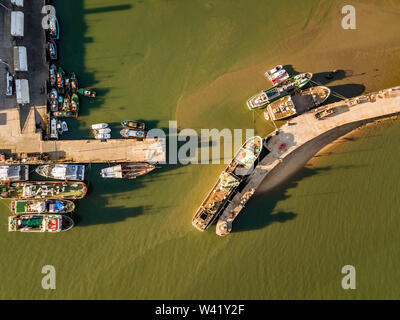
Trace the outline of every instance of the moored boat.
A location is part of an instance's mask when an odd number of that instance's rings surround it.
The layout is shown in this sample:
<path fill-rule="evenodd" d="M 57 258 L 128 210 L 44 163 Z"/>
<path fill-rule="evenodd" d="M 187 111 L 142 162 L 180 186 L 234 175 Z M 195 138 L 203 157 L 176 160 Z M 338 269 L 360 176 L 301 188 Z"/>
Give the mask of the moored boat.
<path fill-rule="evenodd" d="M 145 138 L 146 136 L 146 132 L 143 130 L 128 129 L 124 129 L 120 131 L 121 136 L 122 136 L 126 138 L 134 138 L 138 139 Z"/>
<path fill-rule="evenodd" d="M 122 178 L 133 179 L 146 174 L 150 172 L 156 168 L 156 166 L 148 163 L 126 163 L 118 165 L 102 169 L 100 174 L 104 178 Z"/>
<path fill-rule="evenodd" d="M 106 123 L 97 123 L 99 124 L 95 124 L 91 125 L 91 129 L 96 130 L 103 129 L 108 127 L 108 124 Z"/>
<path fill-rule="evenodd" d="M 95 134 L 95 139 L 102 140 L 104 140 L 111 139 L 111 135 L 109 134 Z"/>
<path fill-rule="evenodd" d="M 121 125 L 124 127 L 132 129 L 145 130 L 145 123 L 137 121 L 129 120 L 125 120 L 121 122 Z"/>
<path fill-rule="evenodd" d="M 96 92 L 94 90 L 86 89 L 78 89 L 77 92 L 82 95 L 84 96 L 93 98 L 96 97 Z"/>
<path fill-rule="evenodd" d="M 60 232 L 70 230 L 74 226 L 74 222 L 71 218 L 64 215 L 40 214 L 26 214 L 28 215 L 13 216 L 9 217 L 8 224 L 8 231 L 11 232 L 15 231 L 26 232 Z"/>
<path fill-rule="evenodd" d="M 75 93 L 72 94 L 70 105 L 71 107 L 71 112 L 76 113 L 74 114 L 78 115 L 79 109 L 79 98 L 77 94 Z"/>
<path fill-rule="evenodd" d="M 75 205 L 73 201 L 65 200 L 48 199 L 46 200 L 13 200 L 11 204 L 11 210 L 15 215 L 26 214 L 45 214 L 43 213 L 59 214 L 70 213 L 75 209 Z"/>
<path fill-rule="evenodd" d="M 279 65 L 266 72 L 265 75 L 273 84 L 274 85 L 276 85 L 288 79 L 289 77 L 289 75 L 282 65 Z"/>
<path fill-rule="evenodd" d="M 85 165 L 73 164 L 48 164 L 39 166 L 34 170 L 40 175 L 49 178 L 63 180 L 72 180 L 83 181 L 85 172 Z"/>
<path fill-rule="evenodd" d="M 58 55 L 57 46 L 54 40 L 50 40 L 48 43 L 48 48 L 49 56 L 50 60 L 56 60 L 58 59 Z"/>
<path fill-rule="evenodd" d="M 267 90 L 255 95 L 247 100 L 247 105 L 250 110 L 254 110 L 259 109 L 264 107 L 268 104 L 273 102 L 289 94 L 293 94 L 299 89 L 306 85 L 310 81 L 312 77 L 312 73 L 304 73 L 292 77 L 286 80 Z"/>
<path fill-rule="evenodd" d="M 0 181 L 25 181 L 29 179 L 29 166 L 27 165 L 3 165 L 1 166 L 0 167 Z"/>
<path fill-rule="evenodd" d="M 57 75 L 57 69 L 55 65 L 53 63 L 50 67 L 49 72 L 50 78 L 49 76 L 50 80 L 50 84 L 51 86 L 55 86 L 56 85 Z"/>
<path fill-rule="evenodd" d="M 62 121 L 62 128 L 63 132 L 68 132 L 68 127 L 66 121 Z"/>
<path fill-rule="evenodd" d="M 85 183 L 81 182 L 49 181 L 17 182 L 13 181 L 6 183 L 0 184 L 0 198 L 7 199 L 5 198 L 18 199 L 71 199 L 71 200 L 83 198 L 86 194 L 87 190 Z"/>
<path fill-rule="evenodd" d="M 49 32 L 50 38 L 57 40 L 59 40 L 59 24 L 57 19 L 56 16 L 52 16 L 49 21 Z"/>
<path fill-rule="evenodd" d="M 299 115 L 305 112 L 322 104 L 329 97 L 330 93 L 330 89 L 324 86 L 319 86 L 317 87 L 312 87 L 308 89 L 299 91 L 293 95 L 289 95 L 282 98 L 268 105 L 264 112 L 264 116 L 266 120 L 280 120 L 288 118 L 295 115 Z"/>
<path fill-rule="evenodd" d="M 64 86 L 65 74 L 64 70 L 60 67 L 59 67 L 57 71 L 56 79 L 57 83 L 57 87 L 60 89 L 63 89 Z"/>
<path fill-rule="evenodd" d="M 93 130 L 95 136 L 96 135 L 100 135 L 109 134 L 111 133 L 111 129 L 109 128 L 105 128 L 101 129 Z"/>
<path fill-rule="evenodd" d="M 76 93 L 78 89 L 78 80 L 76 74 L 73 72 L 72 71 L 70 78 L 70 86 L 73 93 Z"/>
<path fill-rule="evenodd" d="M 211 190 L 195 214 L 192 220 L 192 225 L 198 230 L 203 231 L 207 229 L 215 220 L 219 215 L 229 200 L 235 193 L 236 188 L 244 181 L 251 172 L 262 150 L 263 138 L 256 136 L 247 140 L 239 150 L 225 170 L 221 174 L 217 182 Z"/>

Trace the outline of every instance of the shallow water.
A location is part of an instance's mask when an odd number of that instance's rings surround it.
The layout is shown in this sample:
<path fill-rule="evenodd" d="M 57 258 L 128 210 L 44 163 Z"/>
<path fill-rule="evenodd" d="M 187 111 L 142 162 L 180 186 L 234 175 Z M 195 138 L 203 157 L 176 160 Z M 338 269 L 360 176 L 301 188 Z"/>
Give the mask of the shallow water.
<path fill-rule="evenodd" d="M 134 181 L 101 180 L 98 171 L 104 165 L 92 165 L 89 170 L 90 188 L 88 196 L 78 203 L 75 228 L 63 234 L 28 234 L 7 232 L 8 201 L 0 202 L 0 271 L 1 277 L 0 298 L 77 298 L 143 299 L 150 298 L 249 298 L 398 298 L 399 262 L 398 174 L 399 152 L 397 142 L 400 134 L 400 123 L 396 121 L 359 131 L 362 135 L 336 146 L 332 155 L 321 157 L 272 194 L 256 196 L 235 223 L 234 233 L 223 239 L 216 237 L 214 227 L 202 234 L 190 226 L 192 216 L 224 165 L 168 165 Z M 152 127 L 167 128 L 169 120 L 177 119 L 180 128 L 254 128 L 258 134 L 266 134 L 274 127 L 262 119 L 262 112 L 250 113 L 243 104 L 248 97 L 268 85 L 262 76 L 267 66 L 279 63 L 292 64 L 295 70 L 318 73 L 341 68 L 352 71 L 351 76 L 331 82 L 343 94 L 358 94 L 364 90 L 374 90 L 399 84 L 398 75 L 391 73 L 398 44 L 395 29 L 382 39 L 366 40 L 364 28 L 352 35 L 345 34 L 342 46 L 324 44 L 324 48 L 317 46 L 325 34 L 340 33 L 336 15 L 342 1 L 304 1 L 295 4 L 291 1 L 148 1 L 117 0 L 113 1 L 55 1 L 62 29 L 61 62 L 66 71 L 75 71 L 82 86 L 96 89 L 99 95 L 95 100 L 82 100 L 80 120 L 67 120 L 71 131 L 65 138 L 84 138 L 90 136 L 90 123 L 109 122 L 117 136 L 120 121 L 126 119 L 144 120 Z M 341 289 L 341 267 L 346 264 L 353 264 L 358 272 L 358 290 L 349 292 Z M 57 290 L 47 292 L 41 288 L 41 268 L 49 263 L 57 269 Z M 394 19 L 392 2 L 384 2 L 379 18 Z M 360 1 L 360 27 L 372 14 L 364 1 Z M 373 47 L 386 41 L 390 43 L 386 54 Z M 356 37 L 359 51 L 350 49 Z M 384 53 L 388 60 L 378 60 Z"/>

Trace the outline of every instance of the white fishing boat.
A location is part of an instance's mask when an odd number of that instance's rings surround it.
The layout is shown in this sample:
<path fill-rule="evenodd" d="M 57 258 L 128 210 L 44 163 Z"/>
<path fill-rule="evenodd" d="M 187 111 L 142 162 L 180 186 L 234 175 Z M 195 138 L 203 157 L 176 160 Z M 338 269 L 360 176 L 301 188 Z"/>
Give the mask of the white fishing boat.
<path fill-rule="evenodd" d="M 80 181 L 84 180 L 85 169 L 85 165 L 69 164 L 50 164 L 48 165 L 43 165 L 39 166 L 35 169 L 36 173 L 45 177 L 60 180 L 71 180 Z"/>

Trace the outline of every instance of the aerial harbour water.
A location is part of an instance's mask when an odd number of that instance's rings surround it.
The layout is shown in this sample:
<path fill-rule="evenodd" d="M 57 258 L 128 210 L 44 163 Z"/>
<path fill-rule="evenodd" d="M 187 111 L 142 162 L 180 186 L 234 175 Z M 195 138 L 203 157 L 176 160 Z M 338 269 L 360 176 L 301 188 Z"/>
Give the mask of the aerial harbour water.
<path fill-rule="evenodd" d="M 87 197 L 77 204 L 75 227 L 61 235 L 7 233 L 6 227 L 10 201 L 2 200 L 0 206 L 2 225 L 0 229 L 2 283 L 0 298 L 40 298 L 180 299 L 347 298 L 398 298 L 396 283 L 400 276 L 397 266 L 400 256 L 397 244 L 399 240 L 398 197 L 392 192 L 398 185 L 399 146 L 395 143 L 400 133 L 400 121 L 392 119 L 354 131 L 323 151 L 283 185 L 264 193 L 262 187 L 235 222 L 235 230 L 222 240 L 213 231 L 197 232 L 190 224 L 191 218 L 225 165 L 193 165 L 169 164 L 135 180 L 102 179 L 99 174 L 104 165 L 92 164 L 86 173 L 90 183 Z M 359 30 L 356 36 L 341 29 L 338 14 L 341 1 L 305 1 L 297 4 L 287 1 L 237 1 L 234 6 L 230 1 L 162 2 L 123 0 L 100 3 L 94 0 L 54 1 L 61 27 L 60 62 L 67 70 L 75 70 L 80 80 L 97 91 L 96 99 L 82 101 L 79 119 L 69 123 L 68 139 L 90 138 L 92 123 L 108 122 L 114 130 L 123 119 L 140 119 L 154 127 L 167 128 L 170 120 L 178 120 L 178 128 L 248 128 L 263 136 L 275 129 L 260 112 L 252 114 L 244 103 L 256 90 L 267 87 L 263 73 L 268 67 L 283 63 L 300 72 L 310 71 L 327 86 L 344 95 L 354 96 L 399 85 L 400 79 L 395 67 L 399 66 L 397 30 L 386 29 L 384 21 L 398 26 L 396 14 L 400 8 L 393 2 L 359 1 Z M 363 285 L 363 290 L 345 291 L 340 287 L 341 266 L 352 263 L 360 269 L 359 280 Z M 52 264 L 57 269 L 57 290 L 47 291 L 40 286 L 42 266 Z M 381 37 L 372 38 L 362 27 L 370 23 L 372 12 L 366 6 L 379 6 L 372 26 Z M 260 18 L 272 11 L 285 13 L 288 23 L 281 23 L 278 17 L 268 15 L 269 19 L 248 19 L 249 14 Z M 343 76 L 328 82 L 324 74 L 338 68 Z M 356 51 L 351 45 L 355 40 L 358 46 Z M 273 29 L 280 22 L 281 30 Z M 292 36 L 282 41 L 282 35 Z"/>

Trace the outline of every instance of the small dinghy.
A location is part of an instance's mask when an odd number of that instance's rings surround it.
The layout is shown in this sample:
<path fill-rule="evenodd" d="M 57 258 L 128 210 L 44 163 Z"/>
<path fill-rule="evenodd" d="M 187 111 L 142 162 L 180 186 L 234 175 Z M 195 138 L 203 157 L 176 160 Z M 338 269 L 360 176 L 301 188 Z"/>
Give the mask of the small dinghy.
<path fill-rule="evenodd" d="M 108 124 L 106 123 L 97 123 L 99 124 L 94 124 L 90 127 L 94 130 L 97 130 L 107 128 L 108 126 Z"/>
<path fill-rule="evenodd" d="M 109 134 L 111 133 L 111 129 L 109 128 L 104 128 L 102 129 L 94 130 L 95 134 L 95 135 L 99 135 L 100 133 L 100 135 Z"/>
<path fill-rule="evenodd" d="M 63 132 L 68 132 L 68 127 L 66 121 L 62 121 L 62 124 L 61 122 Z"/>
<path fill-rule="evenodd" d="M 111 135 L 109 134 L 96 134 L 95 137 L 95 139 L 102 140 L 106 140 L 111 138 Z"/>
<path fill-rule="evenodd" d="M 60 120 L 58 120 L 56 125 L 58 134 L 61 135 L 63 133 L 62 124 Z"/>

